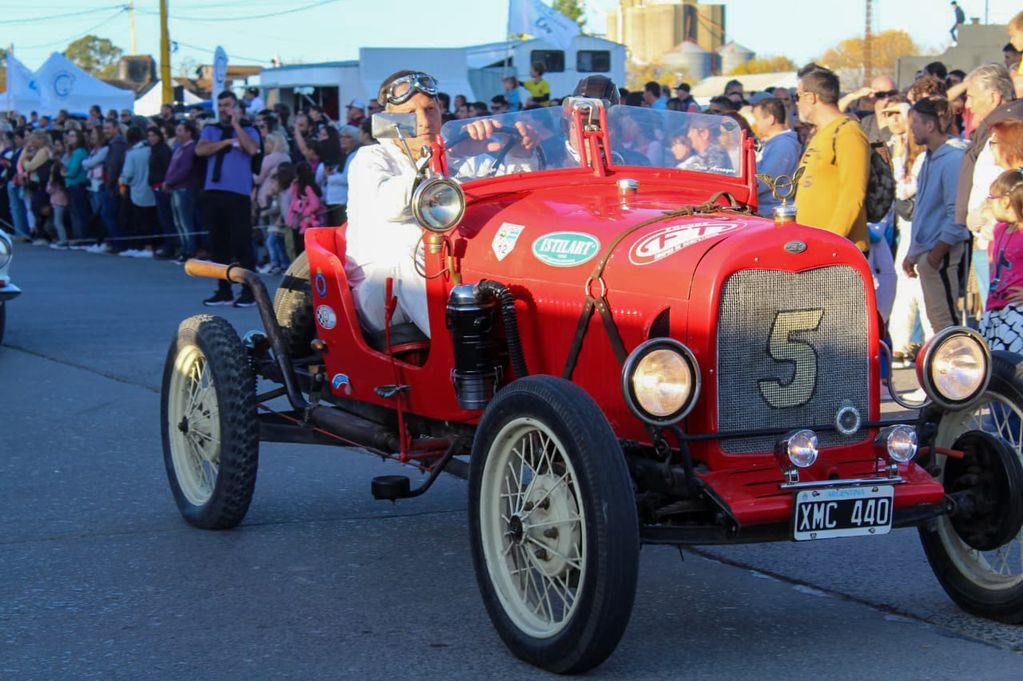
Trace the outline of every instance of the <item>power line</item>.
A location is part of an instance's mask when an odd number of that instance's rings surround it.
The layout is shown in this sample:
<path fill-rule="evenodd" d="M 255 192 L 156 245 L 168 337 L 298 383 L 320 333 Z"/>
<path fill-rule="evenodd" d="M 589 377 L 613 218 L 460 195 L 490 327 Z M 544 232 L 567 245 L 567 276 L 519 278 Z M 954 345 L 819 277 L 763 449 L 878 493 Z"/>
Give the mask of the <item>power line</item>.
<path fill-rule="evenodd" d="M 21 45 L 15 44 L 16 51 L 19 49 L 39 49 L 61 44 L 66 44 L 78 38 L 89 34 L 93 31 L 105 26 L 109 22 L 127 11 L 127 7 L 123 7 L 95 25 L 79 33 L 63 38 L 45 43 L 34 45 Z"/>
<path fill-rule="evenodd" d="M 253 15 L 243 15 L 224 17 L 202 16 L 195 16 L 191 17 L 187 16 L 171 15 L 171 19 L 182 21 L 204 22 L 219 21 L 243 21 L 274 17 L 287 15 L 305 11 L 330 4 L 340 2 L 343 0 L 321 0 L 321 1 L 300 7 L 268 13 Z M 152 15 L 157 14 L 151 10 L 139 10 L 143 13 Z"/>
<path fill-rule="evenodd" d="M 108 11 L 112 9 L 125 9 L 126 5 L 110 5 L 76 12 L 58 14 L 39 17 L 11 19 L 6 19 L 0 20 L 0 25 L 18 24 L 31 23 L 43 21 L 58 21 L 66 19 L 79 17 L 85 15 Z"/>
<path fill-rule="evenodd" d="M 271 59 L 254 58 L 233 54 L 229 54 L 229 59 L 260 63 L 272 63 Z M 188 43 L 178 40 L 171 40 L 172 44 L 186 47 L 210 53 L 216 51 L 206 47 L 204 47 Z"/>

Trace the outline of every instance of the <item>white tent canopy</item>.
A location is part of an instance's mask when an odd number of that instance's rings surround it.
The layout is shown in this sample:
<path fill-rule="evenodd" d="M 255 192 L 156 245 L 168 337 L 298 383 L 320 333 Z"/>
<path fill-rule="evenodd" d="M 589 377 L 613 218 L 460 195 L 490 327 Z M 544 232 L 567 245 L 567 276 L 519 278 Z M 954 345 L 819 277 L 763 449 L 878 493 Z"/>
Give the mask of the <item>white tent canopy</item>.
<path fill-rule="evenodd" d="M 48 115 L 55 115 L 61 108 L 73 113 L 86 113 L 92 105 L 98 105 L 105 111 L 111 109 L 132 109 L 134 102 L 134 91 L 115 87 L 89 75 L 61 54 L 54 51 L 34 75 L 40 97 L 39 112 Z"/>
<path fill-rule="evenodd" d="M 153 86 L 134 102 L 134 112 L 136 115 L 151 116 L 159 114 L 162 103 L 162 81 L 157 81 Z M 201 97 L 182 87 L 183 93 L 183 104 L 190 105 L 204 101 Z"/>
<path fill-rule="evenodd" d="M 40 103 L 40 98 L 33 73 L 22 63 L 14 57 L 9 51 L 6 58 L 6 91 L 0 94 L 0 111 L 15 111 L 27 115 L 33 110 L 38 110 Z"/>

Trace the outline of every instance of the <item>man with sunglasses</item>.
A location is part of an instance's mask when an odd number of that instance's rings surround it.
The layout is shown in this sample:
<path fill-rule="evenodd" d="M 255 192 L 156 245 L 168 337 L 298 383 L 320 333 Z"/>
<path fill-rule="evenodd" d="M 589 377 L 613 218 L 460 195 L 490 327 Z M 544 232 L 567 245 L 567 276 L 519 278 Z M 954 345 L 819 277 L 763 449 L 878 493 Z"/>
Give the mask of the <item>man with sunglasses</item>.
<path fill-rule="evenodd" d="M 839 101 L 838 107 L 840 111 L 847 112 L 856 101 L 870 105 L 870 113 L 862 117 L 859 122 L 871 144 L 880 142 L 887 144 L 891 138 L 891 131 L 885 126 L 883 117 L 878 114 L 888 103 L 890 98 L 899 94 L 898 90 L 893 79 L 885 74 L 874 78 L 869 87 L 861 88 L 842 97 Z"/>
<path fill-rule="evenodd" d="M 869 175 L 870 148 L 864 131 L 838 109 L 839 79 L 831 70 L 812 63 L 800 70 L 796 96 L 796 106 L 800 121 L 816 127 L 799 164 L 804 169 L 796 198 L 797 222 L 836 233 L 853 241 L 865 254 L 869 249 L 869 241 L 865 204 Z"/>

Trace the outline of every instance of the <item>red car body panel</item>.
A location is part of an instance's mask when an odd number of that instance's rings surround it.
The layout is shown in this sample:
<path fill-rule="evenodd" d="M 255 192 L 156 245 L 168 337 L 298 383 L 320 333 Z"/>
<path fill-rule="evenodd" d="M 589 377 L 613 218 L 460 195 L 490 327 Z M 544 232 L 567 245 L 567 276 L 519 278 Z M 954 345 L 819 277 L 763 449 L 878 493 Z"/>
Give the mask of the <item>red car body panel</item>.
<path fill-rule="evenodd" d="M 627 352 L 649 338 L 655 321 L 667 314 L 667 332 L 691 348 L 701 368 L 702 395 L 682 427 L 691 435 L 718 432 L 716 359 L 718 304 L 725 280 L 739 270 L 760 269 L 800 272 L 841 263 L 854 269 L 863 285 L 869 311 L 876 308 L 871 274 L 865 258 L 850 241 L 827 231 L 790 224 L 779 227 L 765 218 L 728 212 L 681 216 L 666 215 L 686 205 L 700 204 L 716 191 L 727 190 L 741 203 L 756 202 L 752 150 L 747 143 L 746 167 L 741 178 L 732 178 L 662 169 L 626 168 L 601 175 L 585 168 L 489 178 L 465 184 L 467 208 L 460 226 L 447 235 L 446 248 L 426 255 L 427 290 L 432 337 L 428 357 L 422 367 L 395 359 L 369 348 L 360 330 L 344 269 L 344 227 L 313 229 L 306 233 L 314 309 L 327 304 L 337 313 L 336 328 L 316 328 L 327 344 L 324 361 L 336 395 L 393 408 L 394 401 L 377 396 L 374 387 L 399 382 L 411 386 L 403 405 L 407 412 L 434 419 L 476 424 L 482 413 L 460 408 L 452 386 L 453 344 L 445 324 L 446 303 L 457 276 L 467 284 L 488 278 L 509 286 L 515 295 L 524 352 L 530 373 L 561 375 L 584 307 L 587 283 L 599 258 L 617 237 L 641 223 L 649 222 L 624 238 L 610 255 L 602 276 L 607 298 Z M 701 475 L 741 525 L 784 522 L 791 518 L 794 492 L 778 488 L 785 477 L 772 452 L 737 456 L 724 453 L 716 439 L 692 442 L 690 448 Z M 625 405 L 621 387 L 621 368 L 598 315 L 593 315 L 572 380 L 594 397 L 620 438 L 649 444 L 651 435 Z M 857 444 L 824 449 L 817 464 L 800 472 L 803 481 L 873 477 L 881 470 L 872 442 L 876 430 L 863 430 Z M 563 232 L 583 234 L 599 241 L 599 248 L 582 263 L 555 267 L 538 259 L 533 246 L 550 235 Z M 914 463 L 900 468 L 904 482 L 896 486 L 895 508 L 942 501 L 943 486 Z M 869 371 L 869 413 L 863 417 L 874 422 L 880 418 L 880 364 L 877 314 L 868 314 Z M 521 227 L 507 252 L 498 253 L 498 232 L 506 225 Z M 635 179 L 641 184 L 635 196 L 622 198 L 615 181 L 623 178 Z M 803 251 L 795 255 L 784 248 L 792 240 L 806 244 Z M 601 282 L 591 282 L 591 292 L 599 294 Z"/>

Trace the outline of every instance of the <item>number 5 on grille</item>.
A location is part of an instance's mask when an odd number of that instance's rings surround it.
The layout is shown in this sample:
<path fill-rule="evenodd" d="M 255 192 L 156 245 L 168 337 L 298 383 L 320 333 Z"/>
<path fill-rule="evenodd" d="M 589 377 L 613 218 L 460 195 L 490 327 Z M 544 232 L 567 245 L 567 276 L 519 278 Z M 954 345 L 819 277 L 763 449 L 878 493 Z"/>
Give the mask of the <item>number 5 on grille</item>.
<path fill-rule="evenodd" d="M 761 394 L 767 403 L 775 408 L 781 409 L 801 406 L 809 402 L 813 395 L 817 379 L 817 353 L 809 342 L 791 338 L 796 332 L 816 330 L 819 326 L 824 313 L 823 309 L 811 309 L 809 310 L 779 311 L 775 317 L 769 339 L 768 352 L 778 363 L 791 363 L 794 367 L 792 379 L 786 383 L 776 379 L 759 380 L 758 384 Z"/>

